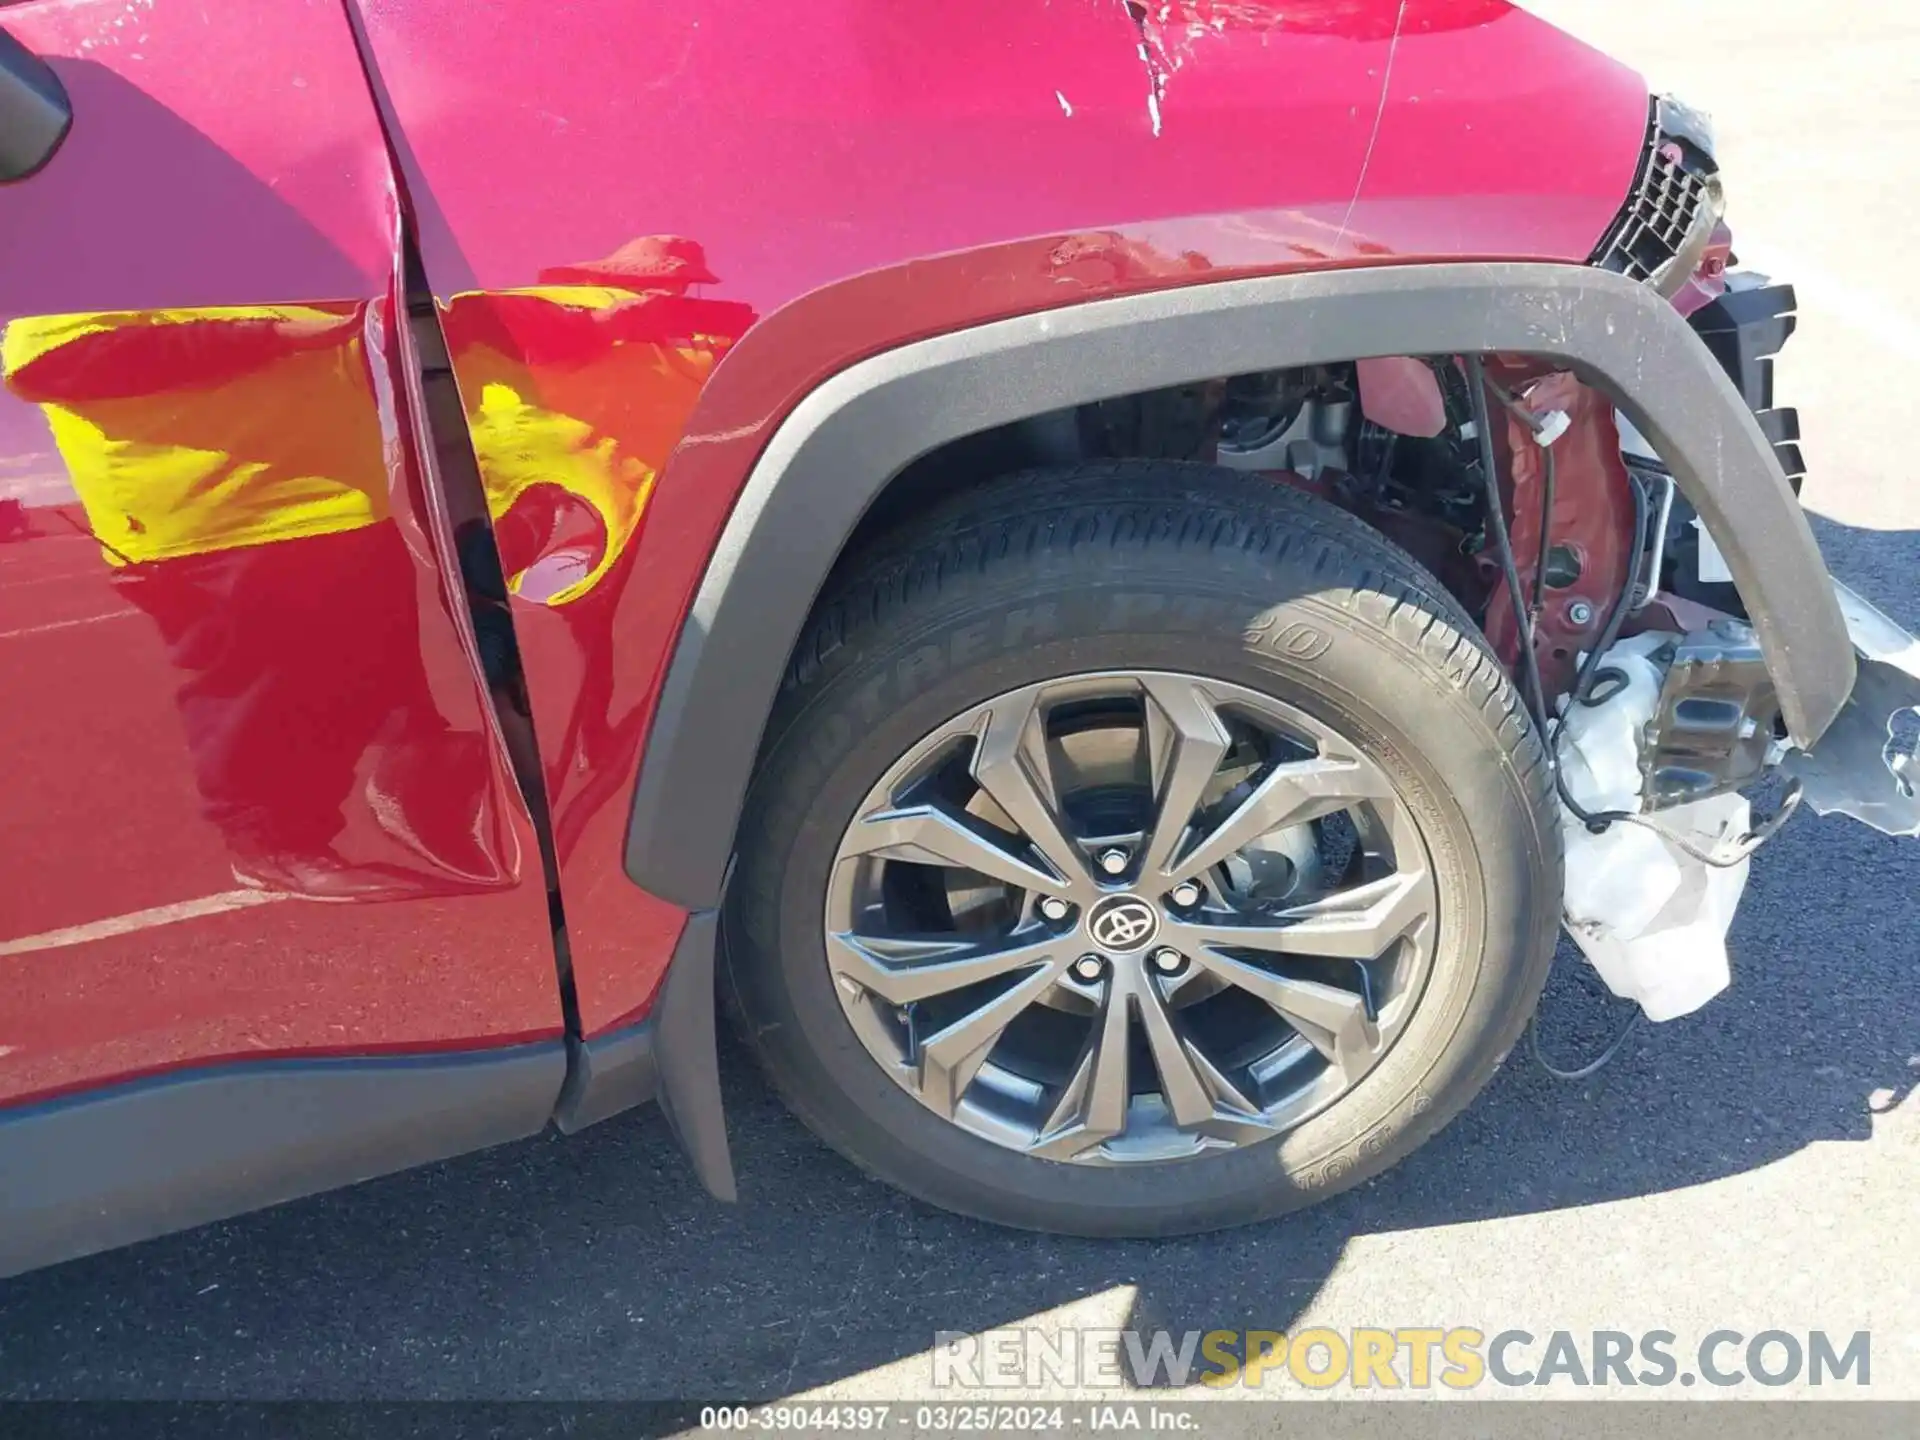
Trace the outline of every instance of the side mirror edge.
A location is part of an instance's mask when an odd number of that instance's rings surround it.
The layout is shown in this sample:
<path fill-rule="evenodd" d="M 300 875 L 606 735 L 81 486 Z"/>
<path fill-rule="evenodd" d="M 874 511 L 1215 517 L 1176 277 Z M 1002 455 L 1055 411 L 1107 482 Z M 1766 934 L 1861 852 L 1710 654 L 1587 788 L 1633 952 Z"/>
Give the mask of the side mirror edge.
<path fill-rule="evenodd" d="M 62 144 L 72 126 L 73 114 L 69 97 L 57 74 L 40 58 L 5 30 L 0 28 L 0 184 L 25 179 L 42 169 Z"/>

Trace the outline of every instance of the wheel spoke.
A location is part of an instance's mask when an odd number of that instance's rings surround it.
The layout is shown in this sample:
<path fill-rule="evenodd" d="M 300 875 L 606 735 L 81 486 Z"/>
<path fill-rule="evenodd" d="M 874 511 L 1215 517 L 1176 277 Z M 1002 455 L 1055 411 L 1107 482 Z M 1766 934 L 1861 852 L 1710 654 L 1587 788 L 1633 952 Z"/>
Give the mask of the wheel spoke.
<path fill-rule="evenodd" d="M 1060 977 L 1066 961 L 1056 960 L 1042 966 L 1025 979 L 928 1038 L 920 1049 L 920 1093 L 924 1101 L 951 1118 L 962 1096 L 1006 1027 Z"/>
<path fill-rule="evenodd" d="M 1433 900 L 1429 873 L 1422 868 L 1401 872 L 1252 920 L 1236 920 L 1215 915 L 1195 922 L 1169 916 L 1165 928 L 1172 943 L 1193 952 L 1212 953 L 1223 947 L 1282 954 L 1371 961 L 1421 926 L 1431 913 Z"/>
<path fill-rule="evenodd" d="M 1176 1029 L 1164 1001 L 1151 979 L 1143 978 L 1137 992 L 1139 1011 L 1151 1054 L 1160 1078 L 1162 1095 L 1176 1122 L 1183 1127 L 1196 1127 L 1213 1118 L 1215 1105 L 1196 1065 L 1196 1055 Z"/>
<path fill-rule="evenodd" d="M 878 811 L 863 818 L 851 828 L 842 850 L 843 856 L 858 855 L 916 863 L 965 868 L 1018 888 L 1065 895 L 1069 887 L 1062 878 L 1034 865 L 1010 848 L 1006 840 L 933 804 Z"/>
<path fill-rule="evenodd" d="M 1335 814 L 1363 800 L 1391 798 L 1392 792 L 1384 776 L 1368 761 L 1350 757 L 1322 756 L 1276 764 L 1234 811 L 1166 870 L 1163 878 L 1176 881 L 1201 873 L 1266 832 Z"/>
<path fill-rule="evenodd" d="M 839 975 L 892 1004 L 905 1005 L 1048 962 L 1063 950 L 1064 937 L 1049 934 L 1026 940 L 983 945 L 947 937 L 882 938 L 835 932 L 829 938 L 831 968 Z"/>
<path fill-rule="evenodd" d="M 1273 1128 L 1262 1115 L 1259 1108 L 1239 1087 L 1235 1085 L 1197 1048 L 1189 1047 L 1189 1051 L 1215 1104 L 1216 1130 L 1231 1135 L 1245 1136 L 1252 1131 L 1270 1132 Z"/>
<path fill-rule="evenodd" d="M 1128 1066 L 1130 995 L 1109 985 L 1099 1021 L 1062 1096 L 1029 1150 L 1047 1158 L 1067 1160 L 1119 1135 L 1125 1129 L 1130 1093 Z"/>
<path fill-rule="evenodd" d="M 1209 953 L 1201 961 L 1218 976 L 1260 998 L 1285 1019 L 1349 1081 L 1357 1079 L 1368 1067 L 1382 1044 L 1377 1026 L 1368 1016 L 1363 998 L 1334 986 L 1279 975 L 1229 957 Z"/>
<path fill-rule="evenodd" d="M 1153 827 L 1146 843 L 1141 873 L 1163 884 L 1177 879 L 1171 870 L 1189 830 L 1193 812 L 1232 743 L 1212 704 L 1195 684 L 1169 675 L 1142 678 L 1146 699 L 1146 726 L 1155 803 Z"/>
<path fill-rule="evenodd" d="M 989 711 L 977 738 L 971 769 L 972 777 L 1018 827 L 1061 881 L 1084 879 L 1087 873 L 1081 854 L 1065 836 L 1056 813 L 1056 795 L 1039 722 L 1038 691 L 1028 691 Z"/>

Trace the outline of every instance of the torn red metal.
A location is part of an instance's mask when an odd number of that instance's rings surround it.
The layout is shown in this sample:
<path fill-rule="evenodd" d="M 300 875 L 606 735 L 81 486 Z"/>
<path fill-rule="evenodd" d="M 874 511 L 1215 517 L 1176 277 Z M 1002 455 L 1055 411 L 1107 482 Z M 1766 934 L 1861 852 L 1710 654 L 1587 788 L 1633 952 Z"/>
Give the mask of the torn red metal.
<path fill-rule="evenodd" d="M 1633 559 L 1634 503 L 1611 401 L 1565 372 L 1542 372 L 1536 361 L 1494 357 L 1489 362 L 1489 379 L 1516 395 L 1536 415 L 1558 410 L 1568 415 L 1569 427 L 1552 445 L 1555 478 L 1546 579 L 1533 639 L 1543 687 L 1550 701 L 1571 683 L 1579 656 L 1598 637 L 1609 606 L 1627 583 Z M 1516 561 L 1525 595 L 1532 595 L 1540 557 L 1547 456 L 1524 421 L 1490 400 L 1490 412 L 1497 417 L 1494 438 Z M 1483 626 L 1496 651 L 1511 668 L 1518 664 L 1520 627 L 1504 588 L 1495 586 Z M 1496 563 L 1483 555 L 1483 569 Z"/>

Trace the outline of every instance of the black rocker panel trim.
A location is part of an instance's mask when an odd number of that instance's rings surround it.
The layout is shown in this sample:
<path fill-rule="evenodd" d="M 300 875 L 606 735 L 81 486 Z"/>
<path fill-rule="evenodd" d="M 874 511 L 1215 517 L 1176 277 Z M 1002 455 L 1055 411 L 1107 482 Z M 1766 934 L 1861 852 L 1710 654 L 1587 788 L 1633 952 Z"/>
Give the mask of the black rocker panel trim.
<path fill-rule="evenodd" d="M 251 1062 L 175 1073 L 0 1114 L 0 1276 L 117 1246 L 537 1133 L 551 1116 L 566 1070 L 565 1048 L 560 1040 L 448 1055 Z"/>

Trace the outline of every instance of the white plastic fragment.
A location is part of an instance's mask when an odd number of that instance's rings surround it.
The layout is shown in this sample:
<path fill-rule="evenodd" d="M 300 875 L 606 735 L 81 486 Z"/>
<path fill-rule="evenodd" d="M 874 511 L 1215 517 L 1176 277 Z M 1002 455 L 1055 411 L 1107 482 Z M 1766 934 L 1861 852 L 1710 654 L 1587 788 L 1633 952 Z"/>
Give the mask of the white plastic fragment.
<path fill-rule="evenodd" d="M 1745 858 L 1729 868 L 1712 867 L 1665 844 L 1642 826 L 1615 826 L 1639 831 L 1660 843 L 1679 873 L 1680 881 L 1641 931 L 1631 937 L 1608 925 L 1568 923 L 1569 932 L 1614 994 L 1637 1002 L 1651 1021 L 1667 1021 L 1699 1009 L 1731 983 L 1726 935 L 1748 880 L 1750 864 Z M 1672 833 L 1682 834 L 1709 852 L 1730 843 L 1750 830 L 1750 808 L 1744 796 L 1729 794 L 1659 813 L 1659 823 Z"/>
<path fill-rule="evenodd" d="M 1691 522 L 1698 535 L 1697 567 L 1699 580 L 1703 583 L 1731 583 L 1733 578 L 1724 556 L 1703 522 L 1696 516 Z"/>
<path fill-rule="evenodd" d="M 1622 454 L 1630 459 L 1659 464 L 1659 456 L 1652 444 L 1641 434 L 1624 413 L 1616 410 L 1615 417 Z"/>
<path fill-rule="evenodd" d="M 1571 428 L 1571 418 L 1565 410 L 1554 409 L 1538 416 L 1539 428 L 1535 433 L 1535 441 L 1542 448 L 1550 447 Z"/>
<path fill-rule="evenodd" d="M 1746 884 L 1748 862 L 1725 868 L 1709 866 L 1664 838 L 1676 834 L 1709 854 L 1748 832 L 1750 812 L 1743 796 L 1725 795 L 1660 812 L 1652 818 L 1665 835 L 1642 824 L 1614 823 L 1597 835 L 1563 805 L 1561 813 L 1566 859 L 1564 919 L 1569 932 L 1614 994 L 1637 1002 L 1653 1021 L 1670 1020 L 1700 1007 L 1730 983 L 1725 935 Z M 1640 741 L 1657 704 L 1664 669 L 1652 655 L 1675 636 L 1653 631 L 1615 644 L 1602 659 L 1601 704 L 1571 707 L 1559 735 L 1559 756 L 1567 792 L 1586 811 L 1641 812 Z"/>

